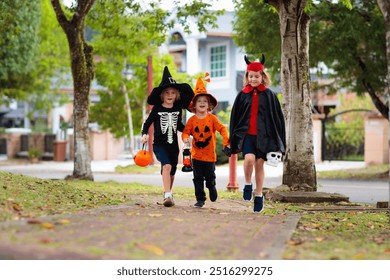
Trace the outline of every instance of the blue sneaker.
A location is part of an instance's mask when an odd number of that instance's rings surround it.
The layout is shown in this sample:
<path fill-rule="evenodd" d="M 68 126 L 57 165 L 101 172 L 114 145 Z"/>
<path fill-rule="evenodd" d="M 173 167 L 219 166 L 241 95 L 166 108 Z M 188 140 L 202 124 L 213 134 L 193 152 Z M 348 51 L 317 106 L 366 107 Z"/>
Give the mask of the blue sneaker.
<path fill-rule="evenodd" d="M 264 209 L 264 196 L 261 197 L 255 196 L 254 201 L 254 207 L 253 211 L 258 213 L 262 212 Z"/>
<path fill-rule="evenodd" d="M 252 185 L 245 185 L 243 191 L 243 199 L 247 201 L 250 201 L 252 198 Z"/>

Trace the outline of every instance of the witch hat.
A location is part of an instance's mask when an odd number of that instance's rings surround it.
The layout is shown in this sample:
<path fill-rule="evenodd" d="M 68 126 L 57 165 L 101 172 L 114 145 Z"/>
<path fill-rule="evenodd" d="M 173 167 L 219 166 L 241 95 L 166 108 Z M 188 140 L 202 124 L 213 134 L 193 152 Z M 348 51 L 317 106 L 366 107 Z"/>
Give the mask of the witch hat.
<path fill-rule="evenodd" d="M 197 80 L 197 82 L 195 88 L 195 94 L 190 104 L 187 109 L 194 114 L 195 110 L 195 103 L 197 98 L 202 95 L 208 97 L 210 102 L 210 111 L 214 109 L 217 105 L 218 103 L 216 98 L 211 94 L 207 92 L 205 85 L 203 81 L 203 80 L 209 82 L 210 82 L 209 74 L 207 71 L 204 78 L 200 77 Z"/>
<path fill-rule="evenodd" d="M 157 105 L 162 104 L 161 95 L 162 91 L 167 88 L 170 87 L 174 88 L 178 90 L 180 94 L 180 98 L 177 102 L 182 109 L 187 108 L 191 101 L 194 95 L 194 93 L 190 85 L 186 83 L 177 83 L 172 77 L 169 71 L 167 66 L 165 66 L 161 82 L 159 86 L 154 88 L 148 97 L 147 101 L 149 105 Z"/>

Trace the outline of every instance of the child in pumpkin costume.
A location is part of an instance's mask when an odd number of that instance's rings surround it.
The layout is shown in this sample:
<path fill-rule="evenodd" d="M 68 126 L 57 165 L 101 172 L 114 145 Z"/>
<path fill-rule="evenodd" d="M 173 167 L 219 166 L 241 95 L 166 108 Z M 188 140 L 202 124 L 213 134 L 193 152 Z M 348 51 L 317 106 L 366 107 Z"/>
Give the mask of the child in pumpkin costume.
<path fill-rule="evenodd" d="M 193 179 L 197 203 L 193 207 L 203 207 L 206 200 L 206 195 L 204 189 L 204 182 L 209 191 L 209 199 L 213 202 L 217 200 L 218 195 L 216 187 L 215 163 L 217 158 L 215 150 L 216 148 L 216 130 L 220 133 L 223 138 L 223 146 L 228 148 L 229 144 L 228 129 L 220 122 L 216 116 L 210 113 L 217 105 L 217 101 L 215 97 L 206 91 L 202 78 L 198 78 L 195 90 L 195 96 L 187 109 L 195 114 L 188 121 L 182 133 L 182 138 L 184 143 L 189 143 L 192 135 L 192 150 L 191 152 L 193 168 Z"/>

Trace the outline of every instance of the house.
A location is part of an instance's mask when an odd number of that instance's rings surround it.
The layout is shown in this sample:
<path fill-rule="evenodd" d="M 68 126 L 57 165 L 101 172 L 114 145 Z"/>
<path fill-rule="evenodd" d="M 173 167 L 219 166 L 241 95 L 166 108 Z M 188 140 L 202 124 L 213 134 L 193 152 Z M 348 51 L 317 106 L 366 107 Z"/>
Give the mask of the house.
<path fill-rule="evenodd" d="M 233 26 L 234 12 L 227 12 L 223 15 L 218 17 L 217 22 L 219 28 L 209 30 L 205 32 L 199 32 L 196 27 L 194 21 L 190 23 L 192 29 L 190 34 L 186 34 L 181 26 L 177 25 L 170 30 L 165 51 L 169 52 L 173 56 L 178 70 L 189 74 L 194 75 L 200 72 L 209 72 L 211 77 L 211 82 L 207 85 L 208 89 L 218 99 L 218 110 L 226 110 L 227 107 L 232 105 L 238 92 L 242 89 L 242 81 L 246 66 L 244 59 L 244 52 L 233 43 Z"/>

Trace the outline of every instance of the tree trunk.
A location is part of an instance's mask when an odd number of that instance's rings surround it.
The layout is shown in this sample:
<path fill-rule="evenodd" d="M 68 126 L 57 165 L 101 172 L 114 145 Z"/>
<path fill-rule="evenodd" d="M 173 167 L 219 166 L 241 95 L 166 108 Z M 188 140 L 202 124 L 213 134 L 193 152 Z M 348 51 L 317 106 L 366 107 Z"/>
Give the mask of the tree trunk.
<path fill-rule="evenodd" d="M 387 104 L 389 111 L 390 109 L 390 4 L 388 0 L 377 0 L 377 3 L 383 15 L 385 20 L 386 30 L 386 48 L 387 70 L 387 85 L 385 89 L 385 95 L 387 98 L 388 103 Z M 390 210 L 390 152 L 389 155 L 389 171 L 388 175 L 389 195 L 388 207 Z M 390 130 L 389 128 L 388 137 L 388 145 L 390 149 Z M 390 110 L 388 113 L 388 120 L 390 126 Z M 389 223 L 390 221 L 390 214 L 389 216 Z"/>
<path fill-rule="evenodd" d="M 387 85 L 385 89 L 385 95 L 388 96 L 390 95 L 390 2 L 387 0 L 377 0 L 377 3 L 384 17 L 386 30 L 386 49 L 387 69 Z M 390 108 L 390 107 L 388 103 L 388 108 Z"/>
<path fill-rule="evenodd" d="M 70 52 L 74 92 L 74 107 L 73 112 L 74 134 L 74 164 L 73 177 L 81 179 L 93 180 L 91 168 L 91 155 L 89 139 L 89 94 L 91 82 L 93 78 L 93 48 L 87 44 L 84 38 L 84 20 L 95 0 L 91 0 L 77 1 L 77 5 L 76 10 L 73 16 L 70 20 L 66 18 L 58 0 L 51 0 L 52 5 L 56 14 L 59 23 L 66 34 L 68 40 Z"/>
<path fill-rule="evenodd" d="M 310 18 L 304 11 L 307 1 L 292 0 L 290 1 L 269 1 L 277 10 L 279 15 L 280 21 L 282 56 L 281 59 L 281 88 L 283 95 L 283 100 L 282 105 L 286 121 L 286 134 L 287 148 L 284 163 L 283 184 L 288 185 L 291 189 L 296 190 L 315 191 L 317 183 L 314 156 L 311 106 L 310 93 L 310 80 L 308 51 L 309 43 L 308 35 Z"/>

